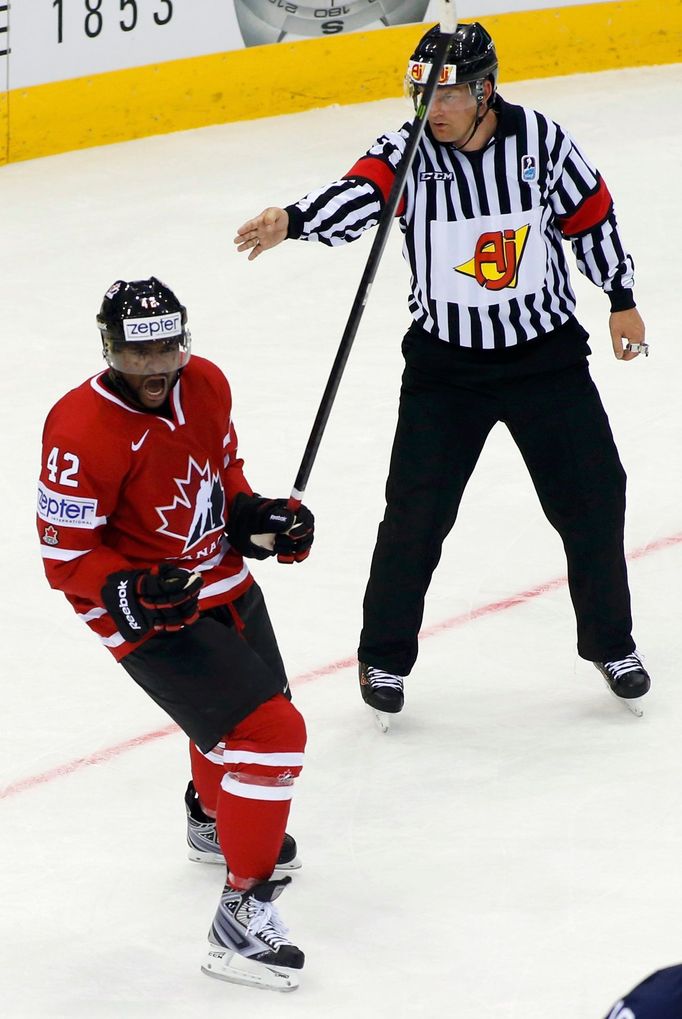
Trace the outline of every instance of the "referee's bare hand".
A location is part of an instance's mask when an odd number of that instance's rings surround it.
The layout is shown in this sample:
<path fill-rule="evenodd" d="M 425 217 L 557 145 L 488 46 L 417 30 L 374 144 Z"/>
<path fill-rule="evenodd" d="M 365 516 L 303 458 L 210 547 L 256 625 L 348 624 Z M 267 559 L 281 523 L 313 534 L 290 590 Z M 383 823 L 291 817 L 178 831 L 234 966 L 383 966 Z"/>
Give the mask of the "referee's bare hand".
<path fill-rule="evenodd" d="M 639 351 L 628 351 L 625 347 L 626 343 L 643 344 L 645 340 L 645 325 L 637 309 L 633 308 L 622 311 L 610 313 L 609 325 L 614 353 L 617 359 L 625 361 L 633 360 L 639 356 Z"/>
<path fill-rule="evenodd" d="M 239 252 L 249 251 L 248 260 L 253 260 L 265 250 L 272 248 L 287 238 L 289 220 L 288 213 L 283 209 L 275 207 L 268 207 L 259 215 L 239 227 L 234 241 Z"/>

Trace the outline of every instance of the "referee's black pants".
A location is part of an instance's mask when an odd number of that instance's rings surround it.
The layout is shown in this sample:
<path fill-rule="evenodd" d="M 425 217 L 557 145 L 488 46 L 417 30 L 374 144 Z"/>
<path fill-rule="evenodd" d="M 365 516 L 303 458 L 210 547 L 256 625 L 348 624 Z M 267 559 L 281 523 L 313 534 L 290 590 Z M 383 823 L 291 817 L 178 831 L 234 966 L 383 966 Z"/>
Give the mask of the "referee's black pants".
<path fill-rule="evenodd" d="M 386 489 L 387 508 L 379 530 L 364 601 L 363 626 L 358 654 L 360 661 L 403 676 L 409 674 L 417 658 L 417 637 L 422 621 L 425 595 L 441 554 L 442 543 L 455 522 L 462 495 L 493 424 L 501 420 L 507 426 L 526 463 L 546 517 L 562 537 L 567 559 L 569 589 L 577 620 L 578 655 L 593 662 L 622 659 L 634 649 L 624 546 L 625 478 L 606 414 L 584 358 L 557 370 L 507 377 L 501 372 L 478 379 L 476 371 L 439 371 L 437 366 L 406 354 L 398 420 Z M 484 555 L 485 535 L 481 534 L 481 551 Z"/>

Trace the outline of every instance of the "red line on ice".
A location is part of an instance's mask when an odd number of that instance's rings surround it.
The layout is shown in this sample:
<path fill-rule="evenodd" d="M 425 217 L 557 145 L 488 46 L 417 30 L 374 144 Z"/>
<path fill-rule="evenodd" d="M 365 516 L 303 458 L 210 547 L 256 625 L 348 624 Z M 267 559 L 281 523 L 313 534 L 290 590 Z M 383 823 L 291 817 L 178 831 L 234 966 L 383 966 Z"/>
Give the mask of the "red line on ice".
<path fill-rule="evenodd" d="M 149 744 L 178 732 L 178 726 L 173 723 L 154 731 L 148 732 L 55 767 L 43 773 L 27 777 L 0 789 L 0 800 L 5 799 L 54 780 L 68 775 L 87 767 L 101 764 L 111 760 L 132 749 Z M 496 614 L 526 603 L 566 585 L 568 579 L 562 576 L 552 579 L 503 599 L 486 604 L 454 616 L 422 629 L 419 636 L 422 640 L 489 615 Z M 356 656 L 336 660 L 321 667 L 296 676 L 290 682 L 294 688 L 356 665 Z M 627 560 L 632 561 L 641 559 L 653 553 L 670 548 L 682 542 L 682 533 L 658 539 L 628 553 Z"/>

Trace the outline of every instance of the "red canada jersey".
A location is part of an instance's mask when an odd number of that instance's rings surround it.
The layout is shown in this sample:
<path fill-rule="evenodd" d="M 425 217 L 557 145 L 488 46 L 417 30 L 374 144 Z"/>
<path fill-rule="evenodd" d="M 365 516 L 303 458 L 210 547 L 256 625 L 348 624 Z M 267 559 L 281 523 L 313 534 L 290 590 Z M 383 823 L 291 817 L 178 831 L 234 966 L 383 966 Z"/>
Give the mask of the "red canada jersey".
<path fill-rule="evenodd" d="M 214 363 L 194 355 L 169 395 L 172 419 L 134 408 L 105 386 L 101 372 L 64 396 L 49 413 L 44 427 L 42 466 L 38 491 L 37 522 L 45 571 L 51 587 L 62 591 L 81 618 L 119 660 L 139 644 L 125 642 L 102 603 L 101 589 L 108 574 L 122 570 L 146 568 L 165 561 L 201 573 L 204 583 L 199 595 L 201 609 L 237 599 L 254 582 L 242 556 L 229 545 L 225 532 L 230 506 L 237 492 L 252 494 L 237 452 L 237 438 L 231 420 L 231 392 L 225 376 Z"/>

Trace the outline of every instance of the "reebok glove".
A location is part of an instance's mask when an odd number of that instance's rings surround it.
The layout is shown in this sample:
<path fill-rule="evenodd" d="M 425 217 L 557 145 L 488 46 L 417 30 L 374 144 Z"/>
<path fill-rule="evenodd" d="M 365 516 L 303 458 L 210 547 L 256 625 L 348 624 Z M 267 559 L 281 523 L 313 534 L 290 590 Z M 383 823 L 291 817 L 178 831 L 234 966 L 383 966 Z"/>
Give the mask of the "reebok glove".
<path fill-rule="evenodd" d="M 255 494 L 251 496 L 238 492 L 230 509 L 227 531 L 229 542 L 242 556 L 263 560 L 274 555 L 286 562 L 298 561 L 307 557 L 314 537 L 314 519 L 312 513 L 302 506 L 295 512 L 287 508 L 287 499 L 267 499 Z M 252 541 L 252 536 L 274 534 L 274 546 L 263 546 Z"/>
<path fill-rule="evenodd" d="M 198 619 L 198 595 L 203 582 L 202 577 L 187 570 L 164 563 L 147 570 L 123 571 L 109 575 L 101 591 L 103 603 L 113 618 L 119 631 L 126 641 L 136 642 L 146 636 L 151 629 L 169 632 L 180 630 L 183 626 L 190 625 Z"/>
<path fill-rule="evenodd" d="M 314 517 L 311 511 L 302 504 L 295 512 L 295 521 L 293 525 L 287 532 L 278 534 L 275 536 L 274 550 L 279 562 L 289 563 L 302 561 L 308 557 L 314 538 Z"/>

